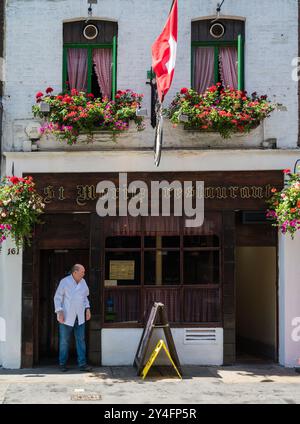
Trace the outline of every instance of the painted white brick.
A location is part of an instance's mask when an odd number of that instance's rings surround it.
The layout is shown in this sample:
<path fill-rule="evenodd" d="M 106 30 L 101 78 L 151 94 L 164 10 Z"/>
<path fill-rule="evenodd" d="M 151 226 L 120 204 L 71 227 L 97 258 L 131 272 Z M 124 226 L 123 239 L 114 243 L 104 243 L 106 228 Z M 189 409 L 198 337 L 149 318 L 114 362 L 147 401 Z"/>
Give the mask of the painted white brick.
<path fill-rule="evenodd" d="M 62 82 L 62 24 L 64 20 L 85 17 L 87 13 L 87 4 L 85 0 L 9 0 L 7 5 L 6 24 L 6 77 L 4 103 L 4 150 L 13 150 L 12 128 L 14 119 L 28 119 L 31 115 L 31 109 L 36 91 L 51 85 L 59 92 Z M 262 94 L 268 94 L 272 100 L 286 105 L 288 112 L 277 112 L 266 124 L 266 137 L 278 137 L 280 147 L 296 148 L 298 129 L 298 112 L 297 83 L 292 80 L 291 75 L 292 69 L 291 60 L 298 55 L 298 11 L 297 0 L 266 0 L 227 0 L 222 7 L 222 14 L 246 17 L 245 81 L 248 92 L 256 91 Z M 151 67 L 151 45 L 160 32 L 165 22 L 171 4 L 171 0 L 101 0 L 93 8 L 94 17 L 116 19 L 119 25 L 118 50 L 118 89 L 130 88 L 145 94 L 145 106 L 150 108 L 150 88 L 146 84 L 146 71 Z M 179 2 L 179 26 L 178 57 L 173 85 L 166 99 L 167 103 L 182 86 L 190 86 L 191 36 L 191 20 L 198 17 L 209 16 L 215 13 L 216 1 L 206 0 L 185 0 Z"/>

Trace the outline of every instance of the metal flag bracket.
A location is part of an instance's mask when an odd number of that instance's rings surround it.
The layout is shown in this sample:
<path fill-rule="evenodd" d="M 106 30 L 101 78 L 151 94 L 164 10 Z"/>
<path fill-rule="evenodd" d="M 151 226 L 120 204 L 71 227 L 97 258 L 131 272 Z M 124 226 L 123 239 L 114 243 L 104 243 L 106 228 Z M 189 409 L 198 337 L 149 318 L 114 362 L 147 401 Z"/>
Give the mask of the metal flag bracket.
<path fill-rule="evenodd" d="M 158 102 L 157 100 L 156 107 L 156 124 L 155 131 L 154 152 L 154 162 L 157 167 L 159 166 L 161 157 L 161 152 L 163 140 L 163 108 L 162 103 Z"/>

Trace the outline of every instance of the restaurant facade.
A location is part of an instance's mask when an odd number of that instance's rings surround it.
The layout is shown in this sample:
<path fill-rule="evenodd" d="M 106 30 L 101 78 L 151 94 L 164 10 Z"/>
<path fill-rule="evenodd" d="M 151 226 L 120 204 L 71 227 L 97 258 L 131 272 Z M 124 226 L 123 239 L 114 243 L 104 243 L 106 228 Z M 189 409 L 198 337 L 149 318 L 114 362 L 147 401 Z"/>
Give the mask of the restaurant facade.
<path fill-rule="evenodd" d="M 214 72 L 202 81 L 196 63 L 205 48 L 208 61 L 210 48 L 222 58 L 221 49 L 236 49 L 237 72 L 249 92 L 258 90 L 279 105 L 257 130 L 224 140 L 214 135 L 175 128 L 166 121 L 161 163 L 156 168 L 153 158 L 154 131 L 147 116 L 144 131 L 129 130 L 120 136 L 98 135 L 94 143 L 69 146 L 45 135 L 33 136 L 42 123 L 30 115 L 35 91 L 50 84 L 58 93 L 71 73 L 70 49 L 75 58 L 78 49 L 87 51 L 87 60 L 94 56 L 93 49 L 112 49 L 112 90 L 129 88 L 145 93 L 144 103 L 150 114 L 151 96 L 146 77 L 151 63 L 150 46 L 162 27 L 171 2 L 154 0 L 155 6 L 163 2 L 163 11 L 155 21 L 150 19 L 152 2 L 127 1 L 135 5 L 129 18 L 120 7 L 113 7 L 105 0 L 94 6 L 91 23 L 100 29 L 97 43 L 82 41 L 86 21 L 87 5 L 85 1 L 42 2 L 43 30 L 40 40 L 35 38 L 33 29 L 39 30 L 40 19 L 36 2 L 10 1 L 6 8 L 6 80 L 4 86 L 4 111 L 2 145 L 2 175 L 32 175 L 46 206 L 40 223 L 35 227 L 31 246 L 18 250 L 10 239 L 1 245 L 0 306 L 0 365 L 7 368 L 29 367 L 52 363 L 57 359 L 58 331 L 53 306 L 53 298 L 57 285 L 75 262 L 85 265 L 92 316 L 87 326 L 88 360 L 93 365 L 132 365 L 149 310 L 154 301 L 164 303 L 181 364 L 204 365 L 232 364 L 251 359 L 270 360 L 285 366 L 297 366 L 300 355 L 300 317 L 299 265 L 300 237 L 281 236 L 266 218 L 267 201 L 273 188 L 280 190 L 284 185 L 283 169 L 292 169 L 299 158 L 298 137 L 298 82 L 293 80 L 291 62 L 298 54 L 298 2 L 276 1 L 269 17 L 270 26 L 266 27 L 263 17 L 268 1 L 257 1 L 250 7 L 246 1 L 224 3 L 221 20 L 227 30 L 224 44 L 214 44 L 206 30 L 215 17 L 211 2 L 179 2 L 179 40 L 175 78 L 167 102 L 181 87 L 210 85 L 210 78 L 223 78 Z M 33 16 L 34 28 L 24 29 L 24 36 L 18 43 L 18 55 L 12 53 L 16 27 L 23 13 Z M 94 74 L 88 75 L 89 91 L 95 89 L 97 67 Z M 37 58 L 41 40 L 48 47 L 46 56 Z M 158 328 L 150 348 L 162 336 Z M 27 46 L 37 53 L 29 58 Z M 132 46 L 130 57 L 127 45 Z"/>

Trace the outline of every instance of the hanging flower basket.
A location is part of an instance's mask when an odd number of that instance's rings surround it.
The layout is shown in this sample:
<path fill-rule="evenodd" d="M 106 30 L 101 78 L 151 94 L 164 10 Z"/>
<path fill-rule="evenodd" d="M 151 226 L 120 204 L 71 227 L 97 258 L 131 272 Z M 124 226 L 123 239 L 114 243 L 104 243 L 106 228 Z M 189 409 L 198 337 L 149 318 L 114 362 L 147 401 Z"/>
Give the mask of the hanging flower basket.
<path fill-rule="evenodd" d="M 268 201 L 269 207 L 267 213 L 267 217 L 273 222 L 273 226 L 278 227 L 283 234 L 289 233 L 293 239 L 294 238 L 295 232 L 300 229 L 300 173 L 293 173 L 288 169 L 283 171 L 289 178 L 284 188 L 279 192 L 275 187 L 271 190 L 273 194 L 272 198 Z"/>
<path fill-rule="evenodd" d="M 271 104 L 267 99 L 267 96 L 258 96 L 256 92 L 249 97 L 245 91 L 241 91 L 230 88 L 222 89 L 220 83 L 208 88 L 204 94 L 200 94 L 191 89 L 183 88 L 176 95 L 166 113 L 169 118 L 175 125 L 184 122 L 184 128 L 188 129 L 219 133 L 224 139 L 229 138 L 234 134 L 239 133 L 248 133 L 253 129 L 257 128 L 264 119 L 275 109 L 275 105 Z"/>
<path fill-rule="evenodd" d="M 110 131 L 117 134 L 128 129 L 130 121 L 134 121 L 138 130 L 143 130 L 143 117 L 136 116 L 136 109 L 140 107 L 143 95 L 135 93 L 131 90 L 122 91 L 118 91 L 114 102 L 106 98 L 101 99 L 94 98 L 93 94 L 88 94 L 72 89 L 68 94 L 52 95 L 53 90 L 50 86 L 46 91 L 46 96 L 41 92 L 36 93 L 36 100 L 37 104 L 33 106 L 33 115 L 43 119 L 47 122 L 40 129 L 41 134 L 54 134 L 58 140 L 66 140 L 68 144 L 72 145 L 76 143 L 80 134 L 86 134 L 87 141 L 93 141 L 93 133 L 99 131 Z M 49 113 L 44 112 L 44 105 L 49 105 Z"/>
<path fill-rule="evenodd" d="M 9 236 L 13 238 L 17 246 L 20 247 L 27 244 L 29 245 L 32 232 L 33 225 L 39 222 L 39 216 L 43 213 L 45 205 L 41 196 L 36 192 L 35 185 L 31 176 L 23 178 L 13 177 L 5 177 L 0 180 L 0 244 Z"/>

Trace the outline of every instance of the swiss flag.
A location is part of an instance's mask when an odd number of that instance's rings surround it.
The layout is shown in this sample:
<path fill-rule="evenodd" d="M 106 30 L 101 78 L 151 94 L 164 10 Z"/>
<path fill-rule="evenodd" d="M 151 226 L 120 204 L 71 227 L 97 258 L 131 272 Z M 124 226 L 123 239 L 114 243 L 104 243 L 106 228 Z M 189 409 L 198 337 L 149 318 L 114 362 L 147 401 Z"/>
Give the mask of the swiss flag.
<path fill-rule="evenodd" d="M 168 19 L 162 32 L 152 45 L 152 68 L 156 75 L 156 79 L 159 99 L 162 102 L 170 87 L 173 79 L 176 58 L 178 31 L 178 0 L 174 0 L 172 6 Z"/>

